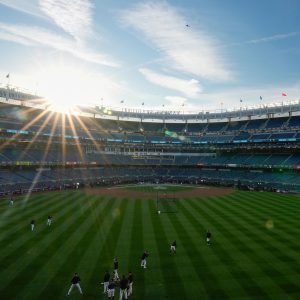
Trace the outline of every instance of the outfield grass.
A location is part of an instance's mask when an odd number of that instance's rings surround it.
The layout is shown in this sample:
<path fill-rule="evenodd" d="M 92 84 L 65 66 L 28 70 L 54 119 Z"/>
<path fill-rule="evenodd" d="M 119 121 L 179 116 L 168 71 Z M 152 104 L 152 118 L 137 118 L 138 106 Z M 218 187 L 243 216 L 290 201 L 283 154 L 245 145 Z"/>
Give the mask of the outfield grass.
<path fill-rule="evenodd" d="M 144 192 L 163 193 L 172 193 L 188 191 L 195 189 L 195 187 L 190 185 L 166 185 L 162 184 L 158 185 L 153 184 L 154 185 L 139 185 L 129 186 L 131 185 L 124 187 L 129 190 Z"/>
<path fill-rule="evenodd" d="M 142 200 L 103 198 L 87 196 L 81 190 L 34 195 L 27 201 L 23 199 L 17 200 L 12 208 L 7 201 L 0 201 L 0 298 L 5 300 L 16 299 L 65 299 L 73 273 L 77 271 L 82 279 L 81 285 L 85 294 L 82 298 L 75 289 L 69 299 L 107 299 L 102 293 L 101 283 L 105 269 L 111 270 L 114 256 L 119 257 L 121 275 L 132 270 L 134 277 L 134 294 L 131 299 L 141 300 L 148 299 L 300 299 L 300 254 L 299 247 L 300 225 L 300 197 L 270 193 L 238 192 L 227 196 L 185 200 L 179 202 L 179 213 L 157 215 L 156 210 L 156 201 Z M 148 267 L 145 271 L 139 268 L 140 257 L 144 249 L 149 249 Z M 207 246 L 205 242 L 205 232 L 208 227 L 213 233 L 213 246 Z M 178 251 L 174 257 L 169 252 L 169 244 L 173 239 L 177 239 Z M 54 215 L 54 223 L 50 228 L 45 225 L 48 214 Z M 31 232 L 29 223 L 33 217 L 37 223 L 37 232 Z"/>

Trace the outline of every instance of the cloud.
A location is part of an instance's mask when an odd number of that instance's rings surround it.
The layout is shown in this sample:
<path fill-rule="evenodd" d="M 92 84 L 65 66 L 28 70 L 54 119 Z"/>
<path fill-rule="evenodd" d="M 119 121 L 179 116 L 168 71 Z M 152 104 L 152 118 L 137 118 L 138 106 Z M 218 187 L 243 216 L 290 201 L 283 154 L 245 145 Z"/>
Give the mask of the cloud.
<path fill-rule="evenodd" d="M 168 104 L 168 105 L 172 106 L 177 107 L 181 106 L 186 105 L 187 100 L 188 99 L 183 97 L 177 96 L 165 96 L 165 100 L 167 100 Z"/>
<path fill-rule="evenodd" d="M 0 40 L 4 40 L 8 41 L 13 42 L 27 46 L 34 46 L 35 44 L 24 38 L 16 35 L 5 32 L 2 32 L 0 27 Z M 0 26 L 1 28 L 1 23 Z"/>
<path fill-rule="evenodd" d="M 93 5 L 90 0 L 74 0 L 70 1 L 66 0 L 32 0 L 28 1 L 20 0 L 0 0 L 0 4 L 4 5 L 10 8 L 33 16 L 50 20 L 65 31 L 77 39 L 81 39 L 92 33 L 92 17 Z"/>
<path fill-rule="evenodd" d="M 0 0 L 0 4 L 4 5 L 15 10 L 31 15 L 42 18 L 44 17 L 38 7 L 38 0 L 32 0 L 28 1 L 20 0 Z"/>
<path fill-rule="evenodd" d="M 155 3 L 151 2 L 136 5 L 132 10 L 126 10 L 121 13 L 121 21 L 126 25 L 142 33 L 146 40 L 155 46 L 157 50 L 161 51 L 169 63 L 168 67 L 210 80 L 226 81 L 232 78 L 231 72 L 225 67 L 220 54 L 217 48 L 216 43 L 213 38 L 204 32 L 190 27 L 186 27 L 187 21 L 175 8 L 166 3 Z"/>
<path fill-rule="evenodd" d="M 87 41 L 93 32 L 92 27 L 92 10 L 93 6 L 90 0 L 34 0 L 30 3 L 18 0 L 0 0 L 0 4 L 5 5 L 13 9 L 29 14 L 50 20 L 66 32 L 68 36 L 60 35 L 54 32 L 41 27 L 23 25 L 9 24 L 0 22 L 0 39 L 17 43 L 28 46 L 46 47 L 69 53 L 78 58 L 89 62 L 114 67 L 118 67 L 119 63 L 112 59 L 110 56 L 94 51 Z"/>
<path fill-rule="evenodd" d="M 92 32 L 91 28 L 92 22 L 92 10 L 93 6 L 90 0 L 71 0 L 73 1 L 65 0 L 39 0 L 39 6 L 42 12 L 52 19 L 55 23 L 58 26 L 71 35 L 76 39 L 80 39 L 84 38 Z"/>
<path fill-rule="evenodd" d="M 22 25 L 11 25 L 3 23 L 0 23 L 0 38 L 25 45 L 38 46 L 42 46 L 66 52 L 71 54 L 76 57 L 86 61 L 98 64 L 106 65 L 112 67 L 116 67 L 119 65 L 113 61 L 110 57 L 93 51 L 84 46 L 80 43 L 77 43 L 74 39 L 61 36 L 54 33 L 50 31 L 37 27 Z"/>
<path fill-rule="evenodd" d="M 256 39 L 253 39 L 246 41 L 234 43 L 227 45 L 225 45 L 225 47 L 230 46 L 239 46 L 251 44 L 257 44 L 270 42 L 279 40 L 286 39 L 292 37 L 299 36 L 300 34 L 300 33 L 298 30 L 297 32 L 293 32 L 281 34 L 277 34 L 270 36 L 260 38 Z"/>
<path fill-rule="evenodd" d="M 176 77 L 164 75 L 145 68 L 140 68 L 139 71 L 147 80 L 155 84 L 169 89 L 178 91 L 189 97 L 194 97 L 198 95 L 201 91 L 202 90 L 200 85 L 198 81 L 194 79 L 188 80 L 181 79 Z"/>

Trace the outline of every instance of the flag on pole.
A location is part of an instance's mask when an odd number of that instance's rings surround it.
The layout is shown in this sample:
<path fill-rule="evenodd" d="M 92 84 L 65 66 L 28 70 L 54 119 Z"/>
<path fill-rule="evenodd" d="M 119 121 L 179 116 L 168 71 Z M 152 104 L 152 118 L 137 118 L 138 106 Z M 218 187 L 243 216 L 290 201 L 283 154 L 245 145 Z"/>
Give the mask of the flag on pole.
<path fill-rule="evenodd" d="M 261 101 L 263 99 L 261 95 L 260 98 Z"/>
<path fill-rule="evenodd" d="M 120 103 L 124 103 L 124 100 L 121 100 Z"/>
<path fill-rule="evenodd" d="M 10 76 L 9 72 L 6 76 L 6 78 L 9 78 Z"/>
<path fill-rule="evenodd" d="M 240 99 L 240 103 L 244 102 L 242 101 L 244 100 Z"/>
<path fill-rule="evenodd" d="M 282 92 L 282 96 L 284 96 L 284 97 L 288 95 L 286 94 L 288 93 Z"/>
<path fill-rule="evenodd" d="M 144 102 L 142 102 L 142 106 L 144 106 Z"/>

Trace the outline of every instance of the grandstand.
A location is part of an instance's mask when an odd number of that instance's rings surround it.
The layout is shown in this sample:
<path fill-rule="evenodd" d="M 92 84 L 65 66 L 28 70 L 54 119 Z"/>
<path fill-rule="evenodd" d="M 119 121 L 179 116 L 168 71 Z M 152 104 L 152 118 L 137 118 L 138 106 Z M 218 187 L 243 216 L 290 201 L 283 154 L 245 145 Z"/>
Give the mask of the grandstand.
<path fill-rule="evenodd" d="M 10 192 L 21 193 L 31 190 L 58 189 L 80 185 L 98 185 L 125 182 L 179 182 L 215 184 L 229 186 L 236 186 L 247 189 L 262 189 L 300 192 L 300 102 L 233 111 L 189 113 L 122 110 L 101 107 L 89 108 L 82 108 L 75 114 L 63 114 L 50 111 L 40 98 L 26 93 L 0 89 L 0 133 L 1 141 L 0 164 L 0 193 L 4 195 Z"/>

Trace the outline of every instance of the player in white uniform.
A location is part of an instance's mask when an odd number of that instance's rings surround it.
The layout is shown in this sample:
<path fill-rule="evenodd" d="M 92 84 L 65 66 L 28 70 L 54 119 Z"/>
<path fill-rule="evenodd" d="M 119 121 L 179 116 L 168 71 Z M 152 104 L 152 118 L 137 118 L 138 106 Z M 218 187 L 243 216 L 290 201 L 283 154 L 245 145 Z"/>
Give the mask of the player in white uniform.
<path fill-rule="evenodd" d="M 50 214 L 47 219 L 47 224 L 49 227 L 52 223 L 53 218 L 52 217 Z"/>
<path fill-rule="evenodd" d="M 176 249 L 177 245 L 176 240 L 174 240 L 171 245 L 170 248 L 171 253 L 176 254 Z"/>

